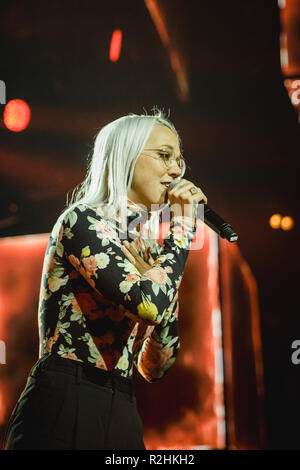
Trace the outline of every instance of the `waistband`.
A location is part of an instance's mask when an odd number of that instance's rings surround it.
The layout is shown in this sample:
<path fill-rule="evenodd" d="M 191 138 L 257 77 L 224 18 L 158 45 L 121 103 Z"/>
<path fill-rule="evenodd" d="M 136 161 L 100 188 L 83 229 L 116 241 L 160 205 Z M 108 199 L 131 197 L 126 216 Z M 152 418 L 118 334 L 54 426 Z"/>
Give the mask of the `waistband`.
<path fill-rule="evenodd" d="M 132 379 L 122 377 L 114 371 L 107 371 L 90 366 L 76 360 L 61 357 L 56 354 L 46 354 L 39 359 L 32 368 L 29 375 L 35 378 L 41 370 L 46 370 L 61 371 L 74 376 L 77 378 L 77 382 L 83 380 L 91 382 L 97 385 L 101 385 L 113 390 L 117 389 L 118 390 L 129 394 L 134 398 L 134 392 Z"/>

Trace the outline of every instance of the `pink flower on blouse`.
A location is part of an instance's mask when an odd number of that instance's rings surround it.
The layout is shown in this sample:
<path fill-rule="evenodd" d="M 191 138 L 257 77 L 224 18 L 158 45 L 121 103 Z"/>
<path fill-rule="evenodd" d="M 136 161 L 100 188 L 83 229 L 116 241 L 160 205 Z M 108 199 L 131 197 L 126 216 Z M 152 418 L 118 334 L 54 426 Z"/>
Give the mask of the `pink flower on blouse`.
<path fill-rule="evenodd" d="M 135 282 L 141 278 L 136 274 L 134 273 L 129 273 L 128 275 L 127 273 L 126 280 L 126 281 L 134 283 Z"/>
<path fill-rule="evenodd" d="M 60 329 L 56 328 L 53 336 L 48 338 L 45 348 L 47 352 L 51 352 L 52 347 L 54 343 L 58 340 L 59 334 L 59 330 Z"/>
<path fill-rule="evenodd" d="M 166 370 L 166 366 L 168 362 L 173 356 L 174 351 L 174 347 L 166 348 L 168 349 L 163 349 L 163 345 L 161 343 L 153 342 L 150 350 L 146 345 L 147 354 L 143 354 L 140 358 L 139 365 L 143 371 L 147 374 L 151 371 L 151 376 L 159 378 L 163 375 L 163 371 Z"/>
<path fill-rule="evenodd" d="M 154 267 L 145 272 L 145 276 L 151 281 L 161 285 L 166 283 L 167 277 L 167 275 L 164 269 L 160 267 Z"/>
<path fill-rule="evenodd" d="M 117 232 L 111 229 L 108 229 L 103 222 L 100 221 L 96 221 L 94 225 L 96 231 L 101 233 L 103 237 L 112 238 L 117 239 L 118 237 Z"/>
<path fill-rule="evenodd" d="M 171 266 L 166 266 L 165 269 L 168 273 L 173 273 L 173 270 Z"/>
<path fill-rule="evenodd" d="M 82 259 L 82 263 L 85 269 L 89 276 L 90 278 L 90 276 L 95 274 L 97 270 L 97 264 L 94 256 L 88 256 L 90 257 L 85 257 Z"/>
<path fill-rule="evenodd" d="M 105 363 L 101 355 L 99 355 L 96 361 L 96 366 L 97 368 L 107 370 L 106 364 Z"/>
<path fill-rule="evenodd" d="M 66 354 L 62 354 L 61 357 L 67 358 L 73 360 L 78 360 L 78 359 L 75 353 L 68 353 L 70 354 L 64 353 Z"/>

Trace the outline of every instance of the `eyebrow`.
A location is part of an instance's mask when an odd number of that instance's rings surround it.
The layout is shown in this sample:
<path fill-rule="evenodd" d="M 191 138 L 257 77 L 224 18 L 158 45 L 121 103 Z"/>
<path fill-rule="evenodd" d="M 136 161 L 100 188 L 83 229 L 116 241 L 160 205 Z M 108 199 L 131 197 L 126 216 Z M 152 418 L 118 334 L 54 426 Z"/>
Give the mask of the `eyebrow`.
<path fill-rule="evenodd" d="M 172 150 L 174 150 L 174 147 L 167 144 L 163 144 L 158 147 L 166 147 Z"/>

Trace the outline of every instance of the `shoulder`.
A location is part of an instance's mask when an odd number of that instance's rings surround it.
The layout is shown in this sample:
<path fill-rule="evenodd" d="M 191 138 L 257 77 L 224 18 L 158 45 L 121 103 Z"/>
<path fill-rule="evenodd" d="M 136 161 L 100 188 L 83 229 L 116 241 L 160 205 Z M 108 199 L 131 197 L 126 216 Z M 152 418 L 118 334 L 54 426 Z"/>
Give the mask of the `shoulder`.
<path fill-rule="evenodd" d="M 62 216 L 62 226 L 63 233 L 67 233 L 71 232 L 73 234 L 87 232 L 91 235 L 93 231 L 98 238 L 107 238 L 119 240 L 118 229 L 111 209 L 107 209 L 105 205 L 99 206 L 93 206 L 81 203 L 67 209 Z"/>
<path fill-rule="evenodd" d="M 64 222 L 68 222 L 72 220 L 76 220 L 79 218 L 85 218 L 89 215 L 93 215 L 99 218 L 104 216 L 104 213 L 96 207 L 83 203 L 79 203 L 64 210 L 64 212 L 60 215 L 59 219 L 63 221 Z"/>

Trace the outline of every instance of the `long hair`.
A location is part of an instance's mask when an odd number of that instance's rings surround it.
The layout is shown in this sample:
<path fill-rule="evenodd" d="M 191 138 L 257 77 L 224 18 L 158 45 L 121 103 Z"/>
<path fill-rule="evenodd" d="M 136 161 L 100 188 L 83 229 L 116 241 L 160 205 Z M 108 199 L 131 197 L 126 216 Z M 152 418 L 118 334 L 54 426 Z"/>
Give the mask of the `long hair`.
<path fill-rule="evenodd" d="M 130 113 L 111 122 L 104 126 L 96 136 L 92 156 L 89 163 L 86 176 L 83 182 L 78 185 L 73 191 L 69 203 L 67 198 L 67 207 L 62 211 L 61 217 L 67 211 L 80 204 L 85 204 L 92 207 L 97 207 L 100 205 L 105 204 L 107 208 L 113 208 L 117 213 L 126 214 L 127 197 L 127 193 L 131 187 L 135 165 L 146 144 L 154 125 L 160 125 L 168 127 L 177 137 L 182 151 L 182 144 L 178 133 L 173 124 L 160 108 L 154 107 L 152 115 L 142 114 L 141 115 Z"/>

